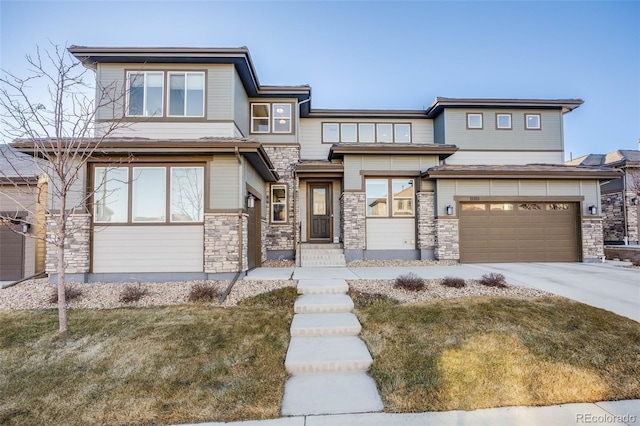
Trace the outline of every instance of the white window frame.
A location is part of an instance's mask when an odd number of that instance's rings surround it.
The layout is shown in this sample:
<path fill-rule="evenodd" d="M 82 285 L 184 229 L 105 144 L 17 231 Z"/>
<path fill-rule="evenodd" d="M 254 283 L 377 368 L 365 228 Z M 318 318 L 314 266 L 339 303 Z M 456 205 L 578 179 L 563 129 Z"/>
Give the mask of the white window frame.
<path fill-rule="evenodd" d="M 271 110 L 272 122 L 272 126 L 271 128 L 273 133 L 288 134 L 292 133 L 292 105 L 288 103 L 271 103 L 272 112 Z M 276 130 L 276 120 L 284 120 L 288 121 L 288 130 Z M 289 112 L 288 116 L 280 116 L 276 117 L 277 108 L 282 106 L 286 107 L 285 108 L 285 112 L 288 107 Z"/>
<path fill-rule="evenodd" d="M 358 141 L 361 143 L 375 143 L 376 141 L 376 124 L 374 123 L 358 123 Z M 362 135 L 363 133 L 361 128 L 365 126 L 370 127 L 372 130 L 372 140 L 362 140 Z"/>
<path fill-rule="evenodd" d="M 540 130 L 541 128 L 541 114 L 537 113 L 527 113 L 526 112 L 524 121 L 525 129 L 528 130 Z M 537 117 L 537 126 L 529 126 L 529 117 Z"/>
<path fill-rule="evenodd" d="M 340 141 L 340 124 L 338 123 L 326 122 L 327 123 L 322 123 L 322 139 L 323 143 L 339 143 Z M 328 139 L 326 135 L 328 131 L 324 130 L 330 126 L 335 126 L 336 131 L 336 135 L 335 140 L 333 139 Z"/>
<path fill-rule="evenodd" d="M 287 205 L 288 199 L 288 188 L 286 184 L 272 184 L 270 190 L 270 222 L 274 224 L 284 224 L 288 223 Z M 274 205 L 282 205 L 284 208 L 285 216 L 283 220 L 276 220 L 274 217 Z M 274 189 L 284 189 L 284 202 L 280 201 L 276 203 L 274 200 Z"/>
<path fill-rule="evenodd" d="M 394 123 L 394 142 L 399 143 L 411 143 L 412 141 L 412 134 L 411 124 L 409 123 Z M 399 134 L 398 127 L 400 126 L 407 126 L 408 128 L 408 140 L 399 140 L 398 135 Z"/>
<path fill-rule="evenodd" d="M 393 127 L 392 123 L 377 123 L 376 126 L 376 139 L 378 143 L 393 143 L 394 139 L 393 131 Z M 388 140 L 382 141 L 381 139 L 381 135 L 383 131 L 382 128 L 388 128 L 389 130 Z"/>
<path fill-rule="evenodd" d="M 340 126 L 340 142 L 353 143 L 358 142 L 359 139 L 358 134 L 358 128 L 357 123 L 341 123 Z M 354 135 L 354 139 L 352 140 L 345 140 L 344 133 L 345 135 L 344 128 L 347 127 L 353 127 Z"/>
<path fill-rule="evenodd" d="M 166 97 L 167 113 L 167 117 L 205 117 L 206 83 L 205 72 L 176 72 L 172 71 L 167 73 L 167 84 Z M 202 103 L 202 114 L 198 115 L 187 115 L 188 93 L 188 75 L 202 75 L 202 92 L 203 96 Z M 171 75 L 183 75 L 185 79 L 185 94 L 184 103 L 183 114 L 175 115 L 170 113 L 171 109 L 171 98 L 170 100 L 171 92 Z"/>
<path fill-rule="evenodd" d="M 467 125 L 467 129 L 476 130 L 482 130 L 483 128 L 483 113 L 467 113 L 466 118 Z M 479 117 L 480 121 L 480 125 L 472 125 L 471 120 L 472 117 Z"/>
<path fill-rule="evenodd" d="M 271 103 L 251 103 L 250 107 L 251 111 L 251 124 L 250 133 L 259 134 L 266 134 L 271 133 Z M 258 106 L 266 106 L 268 114 L 268 117 L 258 117 L 254 116 L 254 107 Z M 267 120 L 267 131 L 254 130 L 254 120 Z"/>
<path fill-rule="evenodd" d="M 164 117 L 164 101 L 161 102 L 160 109 L 160 113 L 157 115 L 149 115 L 145 114 L 147 107 L 147 96 L 148 92 L 147 85 L 148 81 L 147 74 L 160 74 L 162 83 L 161 88 L 161 99 L 164 100 L 165 87 L 165 75 L 164 71 L 127 71 L 126 76 L 126 82 L 127 92 L 125 110 L 125 116 L 130 117 Z M 142 114 L 129 114 L 131 102 L 130 97 L 131 87 L 130 89 L 131 77 L 133 75 L 142 75 L 144 80 L 143 87 L 143 97 Z"/>
<path fill-rule="evenodd" d="M 508 130 L 512 129 L 512 115 L 509 113 L 496 113 L 496 129 L 501 130 Z M 500 118 L 502 117 L 508 117 L 509 122 L 508 126 L 500 126 Z"/>

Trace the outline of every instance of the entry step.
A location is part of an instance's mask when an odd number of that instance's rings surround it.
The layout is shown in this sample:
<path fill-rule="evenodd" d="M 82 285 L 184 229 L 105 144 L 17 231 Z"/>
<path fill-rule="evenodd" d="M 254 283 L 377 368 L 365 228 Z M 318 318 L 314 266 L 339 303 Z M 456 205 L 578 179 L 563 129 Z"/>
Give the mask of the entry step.
<path fill-rule="evenodd" d="M 298 281 L 297 288 L 299 294 L 346 294 L 349 288 L 347 282 L 343 279 L 305 279 Z"/>
<path fill-rule="evenodd" d="M 364 372 L 368 370 L 372 362 L 371 356 L 365 344 L 360 338 L 353 336 L 332 336 L 328 337 L 292 337 L 285 360 L 285 368 L 288 373 L 293 374 L 319 372 L 339 372 L 343 371 Z"/>
<path fill-rule="evenodd" d="M 297 337 L 326 336 L 357 336 L 360 332 L 362 327 L 356 316 L 351 313 L 322 313 L 318 314 L 298 314 L 294 315 L 291 326 L 291 337 Z"/>
<path fill-rule="evenodd" d="M 298 314 L 305 313 L 348 313 L 352 311 L 354 306 L 353 301 L 347 294 L 309 294 L 305 295 L 299 296 L 294 305 L 294 312 Z"/>

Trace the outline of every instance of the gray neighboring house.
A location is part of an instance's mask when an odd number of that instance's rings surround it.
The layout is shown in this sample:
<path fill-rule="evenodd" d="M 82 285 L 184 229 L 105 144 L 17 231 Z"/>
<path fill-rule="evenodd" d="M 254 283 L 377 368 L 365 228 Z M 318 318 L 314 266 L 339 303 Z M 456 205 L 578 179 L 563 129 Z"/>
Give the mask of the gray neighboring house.
<path fill-rule="evenodd" d="M 605 181 L 601 184 L 601 199 L 603 220 L 603 228 L 605 244 L 623 244 L 638 245 L 640 230 L 640 150 L 618 150 L 605 154 L 590 154 L 572 160 L 566 163 L 572 165 L 600 167 L 608 167 L 621 170 L 623 175 L 613 179 Z"/>
<path fill-rule="evenodd" d="M 126 91 L 129 96 L 120 103 L 96 111 L 96 130 L 98 137 L 105 123 L 123 119 L 128 125 L 111 134 L 82 171 L 82 178 L 72 190 L 71 201 L 80 203 L 102 183 L 102 189 L 71 218 L 78 230 L 67 254 L 69 279 L 84 281 L 200 279 L 229 278 L 260 265 L 268 259 L 295 259 L 301 266 L 337 266 L 349 261 L 373 259 L 433 259 L 475 262 L 599 261 L 604 255 L 599 182 L 617 178 L 621 173 L 608 167 L 564 166 L 563 116 L 583 104 L 580 99 L 512 99 L 438 98 L 425 110 L 313 109 L 310 86 L 262 86 L 247 48 L 167 48 L 71 46 L 70 52 L 96 75 L 97 84 Z M 28 141 L 13 142 L 24 153 L 35 154 Z M 48 273 L 54 274 L 54 258 L 47 258 Z M 128 161 L 114 165 L 113 161 L 123 158 Z"/>
<path fill-rule="evenodd" d="M 44 271 L 44 242 L 13 231 L 23 231 L 23 224 L 27 229 L 27 235 L 42 235 L 44 220 L 44 216 L 38 204 L 38 194 L 46 194 L 46 188 L 41 193 L 38 188 L 43 188 L 47 185 L 40 179 L 41 170 L 34 161 L 33 157 L 22 153 L 5 144 L 0 144 L 0 281 L 14 281 Z"/>

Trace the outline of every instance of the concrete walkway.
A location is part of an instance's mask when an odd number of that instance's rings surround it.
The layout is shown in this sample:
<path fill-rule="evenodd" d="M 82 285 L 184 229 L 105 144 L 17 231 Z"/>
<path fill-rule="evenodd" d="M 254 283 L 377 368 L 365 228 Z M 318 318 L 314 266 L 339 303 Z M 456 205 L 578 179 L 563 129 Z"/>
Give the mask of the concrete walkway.
<path fill-rule="evenodd" d="M 418 413 L 377 413 L 338 415 L 284 417 L 270 420 L 223 423 L 203 423 L 199 426 L 220 426 L 225 425 L 248 426 L 459 426 L 463 425 L 482 426 L 535 426 L 598 425 L 623 425 L 636 426 L 640 425 L 640 400 L 626 400 L 624 401 L 568 404 L 542 407 L 510 407 L 462 411 Z"/>

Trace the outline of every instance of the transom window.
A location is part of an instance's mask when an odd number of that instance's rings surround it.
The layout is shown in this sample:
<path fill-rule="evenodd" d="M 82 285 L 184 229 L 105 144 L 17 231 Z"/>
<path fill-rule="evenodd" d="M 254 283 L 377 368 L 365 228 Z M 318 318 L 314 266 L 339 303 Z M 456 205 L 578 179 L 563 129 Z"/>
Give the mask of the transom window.
<path fill-rule="evenodd" d="M 368 217 L 405 217 L 414 216 L 415 212 L 414 207 L 415 192 L 414 185 L 414 179 L 375 178 L 377 179 L 366 179 L 366 211 Z M 389 211 L 389 204 L 391 204 L 391 211 Z"/>
<path fill-rule="evenodd" d="M 325 143 L 352 143 L 356 142 L 365 143 L 390 143 L 394 142 L 399 143 L 411 143 L 411 123 L 322 123 L 322 141 Z"/>
<path fill-rule="evenodd" d="M 532 130 L 537 130 L 541 129 L 541 118 L 540 114 L 525 114 L 525 129 Z"/>
<path fill-rule="evenodd" d="M 286 103 L 253 103 L 251 106 L 251 133 L 292 133 L 292 104 Z"/>
<path fill-rule="evenodd" d="M 95 200 L 94 207 L 94 223 L 114 224 L 119 223 L 163 223 L 202 222 L 204 211 L 204 166 L 153 166 L 95 167 L 94 179 Z"/>
<path fill-rule="evenodd" d="M 287 223 L 287 213 L 286 209 L 287 203 L 287 186 L 283 184 L 271 185 L 271 223 Z"/>
<path fill-rule="evenodd" d="M 181 116 L 200 117 L 204 116 L 204 73 L 200 72 L 190 72 L 178 73 L 172 72 L 168 74 L 169 86 L 168 101 L 169 116 Z"/>
<path fill-rule="evenodd" d="M 511 129 L 512 127 L 512 118 L 511 114 L 496 114 L 496 128 L 499 129 Z"/>
<path fill-rule="evenodd" d="M 470 129 L 482 129 L 483 127 L 483 114 L 481 113 L 467 113 L 467 128 Z"/>

